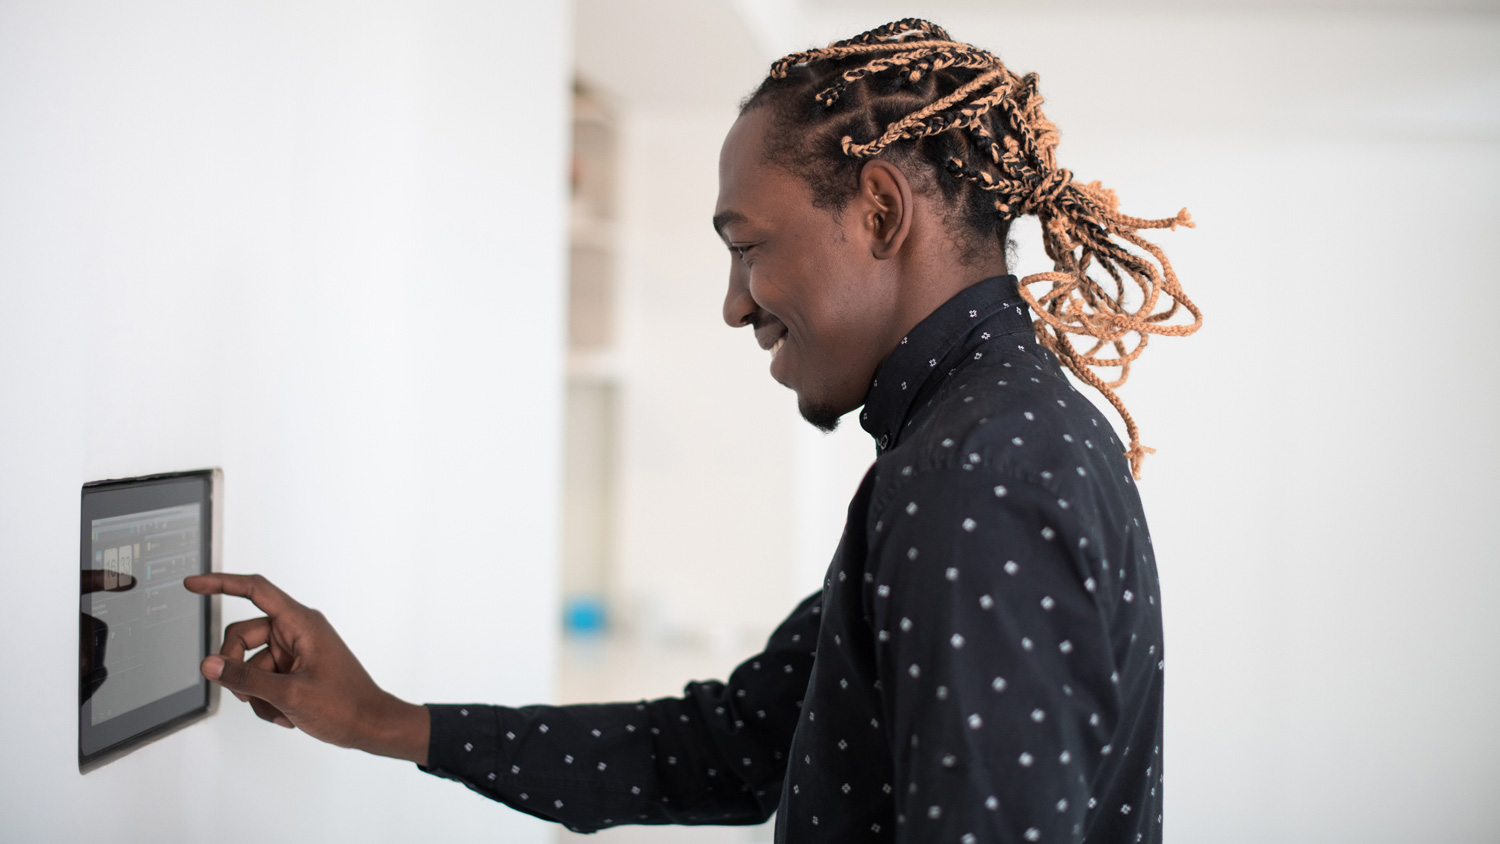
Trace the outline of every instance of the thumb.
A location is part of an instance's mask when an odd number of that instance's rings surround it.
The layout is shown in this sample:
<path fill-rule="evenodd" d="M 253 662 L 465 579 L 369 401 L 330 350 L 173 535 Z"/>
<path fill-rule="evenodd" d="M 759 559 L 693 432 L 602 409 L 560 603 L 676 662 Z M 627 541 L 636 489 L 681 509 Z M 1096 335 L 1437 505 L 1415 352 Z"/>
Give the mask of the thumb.
<path fill-rule="evenodd" d="M 233 692 L 261 699 L 281 709 L 290 679 L 284 675 L 261 669 L 239 660 L 227 660 L 221 656 L 211 655 L 202 660 L 201 669 L 204 676 Z"/>

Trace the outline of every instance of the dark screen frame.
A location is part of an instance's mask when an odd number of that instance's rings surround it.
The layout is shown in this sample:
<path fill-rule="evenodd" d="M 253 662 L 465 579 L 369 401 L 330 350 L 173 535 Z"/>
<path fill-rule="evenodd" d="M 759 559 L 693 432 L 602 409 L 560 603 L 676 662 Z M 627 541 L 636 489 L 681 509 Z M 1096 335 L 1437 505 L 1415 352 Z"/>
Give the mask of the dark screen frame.
<path fill-rule="evenodd" d="M 218 530 L 222 473 L 216 468 L 84 483 L 81 494 L 80 543 L 80 572 L 92 569 L 92 525 L 98 519 L 196 503 L 200 507 L 199 572 L 218 571 Z M 80 672 L 78 691 L 78 765 L 83 774 L 211 713 L 217 705 L 217 688 L 200 676 L 196 685 L 116 716 L 97 725 L 92 724 L 92 701 L 85 699 L 85 679 Z M 198 636 L 198 661 L 212 652 L 217 640 L 218 600 L 202 595 Z M 95 643 L 85 636 L 80 624 L 80 659 L 92 663 Z M 86 615 L 91 608 L 91 596 L 80 589 L 79 612 Z"/>

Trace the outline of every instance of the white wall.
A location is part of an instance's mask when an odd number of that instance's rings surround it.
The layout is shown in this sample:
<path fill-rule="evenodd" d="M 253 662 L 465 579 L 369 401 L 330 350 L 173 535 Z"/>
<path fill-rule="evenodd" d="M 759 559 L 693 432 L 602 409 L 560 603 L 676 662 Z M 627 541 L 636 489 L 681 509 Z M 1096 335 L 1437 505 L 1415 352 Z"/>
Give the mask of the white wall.
<path fill-rule="evenodd" d="M 960 38 L 995 50 L 1017 71 L 1039 71 L 1048 114 L 1062 129 L 1061 164 L 1116 189 L 1129 213 L 1167 216 L 1187 205 L 1200 227 L 1158 236 L 1207 319 L 1198 337 L 1156 341 L 1122 393 L 1153 447 L 1142 486 L 1162 570 L 1169 646 L 1167 823 L 1171 840 L 1198 842 L 1491 842 L 1500 828 L 1500 718 L 1500 615 L 1493 607 L 1500 571 L 1490 524 L 1500 507 L 1500 452 L 1494 434 L 1500 379 L 1490 361 L 1490 320 L 1500 302 L 1491 248 L 1500 217 L 1500 16 L 1426 11 L 1423 3 L 1320 4 L 1222 3 L 1207 12 L 1179 4 L 1001 3 L 780 2 L 777 11 L 700 41 L 670 30 L 672 1 L 657 0 L 641 18 L 663 28 L 660 45 L 632 38 L 629 52 L 714 68 L 718 94 L 680 85 L 645 58 L 639 70 L 624 56 L 599 56 L 625 105 L 627 202 L 623 214 L 626 371 L 622 480 L 626 584 L 669 605 L 658 614 L 720 638 L 730 625 L 774 624 L 799 590 L 814 588 L 836 540 L 844 505 L 871 453 L 853 419 L 830 440 L 806 430 L 749 337 L 723 327 L 717 315 L 728 259 L 710 231 L 717 145 L 742 97 L 776 56 L 911 14 L 932 15 Z M 1049 269 L 1031 226 L 1019 225 L 1020 272 Z M 580 45 L 603 46 L 580 15 Z M 744 61 L 744 44 L 760 48 L 760 63 Z"/>
<path fill-rule="evenodd" d="M 331 618 L 380 683 L 411 700 L 532 702 L 553 696 L 563 291 L 566 114 L 570 68 L 567 6 L 513 2 L 73 3 L 47 1 L 0 4 L 0 530 L 11 598 L 0 618 L 0 839 L 135 841 L 551 840 L 545 826 L 401 763 L 337 749 L 267 725 L 227 695 L 218 714 L 85 776 L 76 767 L 76 566 L 80 484 L 97 479 L 216 465 L 226 472 L 224 567 L 264 573 Z M 226 621 L 252 614 L 244 603 L 225 600 Z"/>

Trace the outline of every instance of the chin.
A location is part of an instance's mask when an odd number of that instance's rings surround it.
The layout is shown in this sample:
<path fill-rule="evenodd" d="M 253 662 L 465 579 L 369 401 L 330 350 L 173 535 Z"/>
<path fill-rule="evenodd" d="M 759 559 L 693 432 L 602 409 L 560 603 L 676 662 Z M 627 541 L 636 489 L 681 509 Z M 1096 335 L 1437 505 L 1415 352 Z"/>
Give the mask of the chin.
<path fill-rule="evenodd" d="M 843 409 L 809 400 L 804 400 L 799 397 L 798 408 L 801 415 L 807 422 L 825 433 L 830 433 L 836 430 L 842 417 L 847 413 L 849 409 Z"/>

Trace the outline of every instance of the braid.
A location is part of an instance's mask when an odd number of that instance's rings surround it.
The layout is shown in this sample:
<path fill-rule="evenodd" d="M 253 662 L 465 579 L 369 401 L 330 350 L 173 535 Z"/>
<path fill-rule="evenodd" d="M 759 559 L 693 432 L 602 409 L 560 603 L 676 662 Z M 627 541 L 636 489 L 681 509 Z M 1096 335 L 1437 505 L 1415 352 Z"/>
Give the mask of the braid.
<path fill-rule="evenodd" d="M 1143 219 L 1120 213 L 1116 195 L 1096 182 L 1078 183 L 1070 171 L 1056 166 L 1057 128 L 1042 113 L 1036 73 L 1017 76 L 991 53 L 952 39 L 942 27 L 914 17 L 894 22 L 822 48 L 793 53 L 774 63 L 767 79 L 742 107 L 742 112 L 770 103 L 783 123 L 799 130 L 780 133 L 767 153 L 807 178 L 818 205 L 842 209 L 853 195 L 860 164 L 877 156 L 927 163 L 944 198 L 959 205 L 970 233 L 992 245 L 997 234 L 1003 244 L 1012 219 L 1034 213 L 1041 223 L 1044 250 L 1055 269 L 1021 278 L 1020 293 L 1033 311 L 1036 335 L 1078 378 L 1097 389 L 1117 409 L 1127 428 L 1129 444 L 1125 453 L 1137 479 L 1144 456 L 1155 450 L 1141 445 L 1137 424 L 1113 389 L 1123 385 L 1151 335 L 1186 336 L 1201 327 L 1201 312 L 1182 290 L 1172 266 L 1160 248 L 1140 236 L 1141 230 L 1194 226 L 1185 208 L 1169 218 Z M 1095 369 L 1119 369 L 1117 378 L 1106 381 Z M 1170 323 L 1182 308 L 1192 321 Z M 1038 297 L 1030 288 L 1043 282 L 1051 286 Z M 1125 304 L 1138 293 L 1139 305 Z"/>

